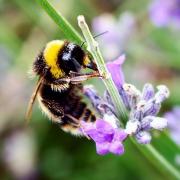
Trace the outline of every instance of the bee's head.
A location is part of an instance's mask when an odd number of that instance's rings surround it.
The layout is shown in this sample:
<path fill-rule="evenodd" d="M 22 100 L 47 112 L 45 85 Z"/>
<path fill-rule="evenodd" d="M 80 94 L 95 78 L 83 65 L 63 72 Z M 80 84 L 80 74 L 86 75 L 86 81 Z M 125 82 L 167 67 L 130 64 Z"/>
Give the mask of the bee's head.
<path fill-rule="evenodd" d="M 79 72 L 82 68 L 87 68 L 94 69 L 91 67 L 94 67 L 94 63 L 91 61 L 89 57 L 80 46 L 73 43 L 67 43 L 63 49 L 63 50 L 59 55 L 58 59 L 59 65 L 60 68 L 64 70 L 67 74 L 71 71 L 75 72 Z"/>
<path fill-rule="evenodd" d="M 60 40 L 53 40 L 46 45 L 42 53 L 39 55 L 34 64 L 34 69 L 37 74 L 43 74 L 42 72 L 48 69 L 48 70 L 52 77 L 57 78 L 55 79 L 61 78 L 65 76 L 68 76 L 70 71 L 77 72 L 78 72 L 83 68 L 89 68 L 95 70 L 96 70 L 96 66 L 93 62 L 80 46 L 72 43 Z"/>

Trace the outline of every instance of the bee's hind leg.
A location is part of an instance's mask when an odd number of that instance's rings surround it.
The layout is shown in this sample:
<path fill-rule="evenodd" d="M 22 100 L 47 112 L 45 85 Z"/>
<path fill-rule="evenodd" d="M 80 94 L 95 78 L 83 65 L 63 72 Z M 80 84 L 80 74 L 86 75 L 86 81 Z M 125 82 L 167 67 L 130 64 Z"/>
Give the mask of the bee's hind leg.
<path fill-rule="evenodd" d="M 65 114 L 63 120 L 65 122 L 60 125 L 63 130 L 67 132 L 69 132 L 74 135 L 78 135 L 86 137 L 89 141 L 90 139 L 90 137 L 83 132 L 83 129 L 81 129 L 81 123 L 80 125 L 81 120 L 79 120 L 71 115 L 69 114 Z"/>

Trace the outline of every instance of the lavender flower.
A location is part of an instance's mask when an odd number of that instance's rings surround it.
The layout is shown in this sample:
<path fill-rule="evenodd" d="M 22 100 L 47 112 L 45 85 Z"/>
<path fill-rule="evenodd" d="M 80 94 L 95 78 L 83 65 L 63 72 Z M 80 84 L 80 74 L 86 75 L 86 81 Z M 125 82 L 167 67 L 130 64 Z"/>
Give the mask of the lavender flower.
<path fill-rule="evenodd" d="M 180 27 L 180 0 L 154 0 L 150 5 L 150 17 L 152 21 L 155 25 L 159 27 L 166 26 L 170 24 L 172 24 L 176 26 L 176 27 Z"/>
<path fill-rule="evenodd" d="M 102 117 L 107 114 L 111 114 L 113 113 L 115 114 L 114 106 L 110 103 L 109 103 L 103 99 L 103 98 L 98 95 L 96 91 L 92 85 L 85 85 L 83 91 L 84 91 L 84 95 L 88 97 L 90 99 L 93 106 L 101 116 Z M 110 98 L 108 94 L 106 94 L 106 91 L 104 95 L 106 99 L 109 98 Z"/>
<path fill-rule="evenodd" d="M 165 85 L 161 85 L 157 87 L 158 91 L 154 94 L 154 89 L 152 85 L 150 84 L 145 84 L 142 93 L 132 85 L 130 84 L 124 84 L 123 87 L 124 93 L 129 101 L 130 109 L 130 115 L 129 120 L 126 125 L 126 131 L 129 135 L 133 135 L 134 134 L 138 142 L 144 144 L 150 143 L 151 139 L 151 135 L 148 131 L 152 129 L 163 130 L 166 126 L 167 128 L 167 120 L 164 118 L 156 117 L 160 109 L 161 105 L 162 102 L 169 96 L 169 92 L 167 87 Z"/>
<path fill-rule="evenodd" d="M 151 136 L 149 132 L 152 129 L 162 130 L 163 128 L 167 127 L 167 120 L 164 118 L 157 117 L 158 112 L 159 112 L 161 107 L 161 103 L 166 99 L 167 99 L 169 95 L 169 91 L 167 87 L 165 85 L 161 85 L 157 86 L 157 90 L 156 94 L 152 85 L 148 83 L 144 85 L 142 92 L 139 90 L 133 85 L 124 83 L 124 79 L 122 71 L 119 66 L 122 64 L 120 60 L 121 59 L 122 61 L 122 57 L 120 57 L 120 58 L 111 63 L 108 63 L 107 66 L 112 76 L 112 78 L 119 91 L 120 94 L 125 105 L 129 110 L 130 112 L 129 119 L 126 125 L 126 133 L 130 135 L 135 135 L 136 138 L 139 143 L 143 143 L 145 144 L 150 142 L 151 140 Z"/>
<path fill-rule="evenodd" d="M 119 91 L 120 94 L 125 105 L 129 110 L 130 112 L 129 119 L 126 125 L 126 133 L 130 135 L 135 135 L 136 138 L 139 143 L 143 143 L 145 144 L 150 142 L 151 140 L 151 136 L 148 131 L 152 129 L 162 130 L 163 128 L 167 127 L 167 120 L 164 118 L 156 117 L 161 107 L 161 103 L 169 96 L 169 92 L 168 88 L 164 85 L 161 85 L 157 86 L 157 90 L 156 94 L 152 85 L 148 83 L 144 85 L 142 92 L 139 90 L 133 85 L 124 83 L 124 79 L 122 71 L 120 68 L 121 65 L 124 57 L 121 56 L 121 57 L 111 63 L 108 63 L 107 66 L 112 76 L 112 78 Z"/>
<path fill-rule="evenodd" d="M 103 155 L 107 154 L 108 153 L 112 153 L 118 155 L 120 155 L 124 153 L 124 148 L 122 142 L 127 136 L 127 134 L 122 130 L 117 127 L 115 128 L 110 124 L 107 122 L 103 120 L 99 119 L 93 124 L 94 123 L 90 123 L 82 122 L 81 127 L 83 132 L 94 140 L 96 144 L 96 149 L 98 154 Z"/>
<path fill-rule="evenodd" d="M 87 85 L 85 86 L 84 87 L 84 95 L 86 95 L 90 100 L 92 104 L 92 105 L 96 110 L 99 114 L 101 118 L 110 124 L 111 124 L 112 127 L 116 128 L 120 126 L 119 120 L 117 118 L 116 113 L 114 107 L 113 103 L 112 105 L 112 100 L 110 99 L 109 92 L 108 94 L 106 90 L 103 98 L 99 96 L 97 92 L 94 88 L 95 87 Z M 108 100 L 108 101 L 105 100 L 109 99 Z"/>
<path fill-rule="evenodd" d="M 88 136 L 95 141 L 96 145 L 97 153 L 102 155 L 106 154 L 110 152 L 116 154 L 121 154 L 125 151 L 121 142 L 126 139 L 127 135 L 134 135 L 138 143 L 145 144 L 150 143 L 152 137 L 149 131 L 153 129 L 161 130 L 167 127 L 167 120 L 164 118 L 156 117 L 160 109 L 162 103 L 169 95 L 169 90 L 165 85 L 161 85 L 157 86 L 157 90 L 156 94 L 152 85 L 150 84 L 145 84 L 141 93 L 134 85 L 124 83 L 124 77 L 121 68 L 121 66 L 125 59 L 125 56 L 123 55 L 113 62 L 107 64 L 107 67 L 112 76 L 114 82 L 117 87 L 125 105 L 130 111 L 129 119 L 127 122 L 125 130 L 120 129 L 112 101 L 109 95 L 106 91 L 104 95 L 105 98 L 100 97 L 91 85 L 84 88 L 84 94 L 90 99 L 93 106 L 99 113 L 102 119 L 98 120 L 94 123 L 90 123 L 84 122 L 81 123 L 81 130 L 84 135 Z"/>
<path fill-rule="evenodd" d="M 96 145 L 97 153 L 101 155 L 103 155 L 111 152 L 112 153 L 119 155 L 123 153 L 124 152 L 124 148 L 122 144 L 122 141 L 126 138 L 127 134 L 123 130 L 119 128 L 119 122 L 115 114 L 114 107 L 111 103 L 107 103 L 106 99 L 110 100 L 109 94 L 106 91 L 104 94 L 104 98 L 100 97 L 97 93 L 93 86 L 85 86 L 84 89 L 84 94 L 90 99 L 93 106 L 97 111 L 101 117 L 103 119 L 96 120 L 96 122 L 94 123 L 90 123 L 82 122 L 81 126 L 81 130 L 83 134 L 90 137 L 95 141 Z"/>
<path fill-rule="evenodd" d="M 129 103 L 127 98 L 124 94 L 124 91 L 122 89 L 122 85 L 123 85 L 125 81 L 124 76 L 122 69 L 122 66 L 125 60 L 125 56 L 124 54 L 120 56 L 115 60 L 111 62 L 109 62 L 106 64 L 108 69 L 115 84 L 119 92 L 126 107 L 129 109 Z"/>
<path fill-rule="evenodd" d="M 170 134 L 173 140 L 179 145 L 180 145 L 180 106 L 177 106 L 173 108 L 172 111 L 170 111 L 166 113 L 165 113 L 164 117 L 168 120 L 168 125 L 170 132 Z"/>
<path fill-rule="evenodd" d="M 115 61 L 111 62 L 110 62 L 106 64 L 109 71 L 113 80 L 116 85 L 118 89 L 121 89 L 123 83 L 125 82 L 124 77 L 122 70 L 122 68 L 121 67 L 125 60 L 125 55 L 122 55 L 118 57 Z"/>

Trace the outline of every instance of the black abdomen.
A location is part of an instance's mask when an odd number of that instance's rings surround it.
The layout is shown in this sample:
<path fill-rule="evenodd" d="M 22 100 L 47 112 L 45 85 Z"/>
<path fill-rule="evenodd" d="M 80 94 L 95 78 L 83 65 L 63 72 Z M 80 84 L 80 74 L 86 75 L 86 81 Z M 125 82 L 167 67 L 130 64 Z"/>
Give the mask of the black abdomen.
<path fill-rule="evenodd" d="M 56 122 L 59 122 L 62 128 L 67 127 L 70 129 L 67 131 L 71 131 L 71 129 L 79 127 L 80 120 L 81 121 L 94 122 L 96 119 L 95 115 L 93 114 L 91 110 L 87 108 L 87 104 L 83 102 L 82 103 L 82 98 L 80 94 L 82 90 L 82 85 L 74 85 L 70 84 L 69 88 L 66 89 L 61 91 L 62 92 L 52 90 L 50 86 L 48 85 L 43 84 L 40 90 L 40 94 L 41 100 L 42 103 L 49 113 L 44 112 L 49 115 L 50 114 L 52 114 L 51 119 Z"/>

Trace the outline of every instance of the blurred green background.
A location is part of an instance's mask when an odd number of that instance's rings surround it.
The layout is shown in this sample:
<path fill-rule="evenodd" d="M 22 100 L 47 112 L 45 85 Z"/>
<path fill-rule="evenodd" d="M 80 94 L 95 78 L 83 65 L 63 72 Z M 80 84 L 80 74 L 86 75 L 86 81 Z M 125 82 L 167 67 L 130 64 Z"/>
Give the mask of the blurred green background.
<path fill-rule="evenodd" d="M 0 86 L 0 179 L 65 179 L 110 180 L 121 179 L 148 180 L 173 179 L 169 174 L 156 167 L 147 159 L 152 158 L 143 156 L 139 150 L 129 140 L 125 142 L 125 147 L 126 151 L 124 155 L 119 157 L 112 155 L 100 156 L 96 154 L 95 145 L 91 142 L 84 138 L 77 138 L 63 132 L 58 126 L 51 123 L 41 112 L 37 104 L 35 105 L 31 123 L 28 129 L 23 128 L 24 116 L 29 98 L 33 90 L 36 80 L 30 80 L 27 73 L 38 53 L 47 42 L 54 39 L 64 39 L 63 35 L 56 24 L 55 24 L 35 1 L 23 0 L 0 0 L 0 77 L 1 81 Z M 174 28 L 169 27 L 157 28 L 151 22 L 148 16 L 148 7 L 151 1 L 143 0 L 133 1 L 127 0 L 52 0 L 48 2 L 53 4 L 57 11 L 60 11 L 79 32 L 76 19 L 79 14 L 85 15 L 88 22 L 95 34 L 100 33 L 96 31 L 95 18 L 101 16 L 105 17 L 105 26 L 100 27 L 106 31 L 112 31 L 108 33 L 119 37 L 119 41 L 114 44 L 110 44 L 106 38 L 106 34 L 96 39 L 100 42 L 100 46 L 106 59 L 111 60 L 115 59 L 118 54 L 125 53 L 127 58 L 123 68 L 127 82 L 131 83 L 142 89 L 144 82 L 150 82 L 154 84 L 165 84 L 170 88 L 171 94 L 170 98 L 164 103 L 161 114 L 170 109 L 174 106 L 180 104 L 179 81 L 180 83 L 180 37 L 179 30 Z M 175 158 L 170 156 L 167 151 L 161 148 L 161 143 L 165 143 L 163 140 L 165 135 L 154 132 L 154 143 L 158 148 L 160 152 L 165 154 L 169 158 Z M 115 48 L 119 48 L 119 53 L 113 51 Z M 95 80 L 90 83 L 96 83 L 99 81 Z M 114 27 L 117 32 L 112 32 Z M 108 29 L 108 23 L 112 30 Z M 176 166 L 180 168 L 180 164 Z"/>

